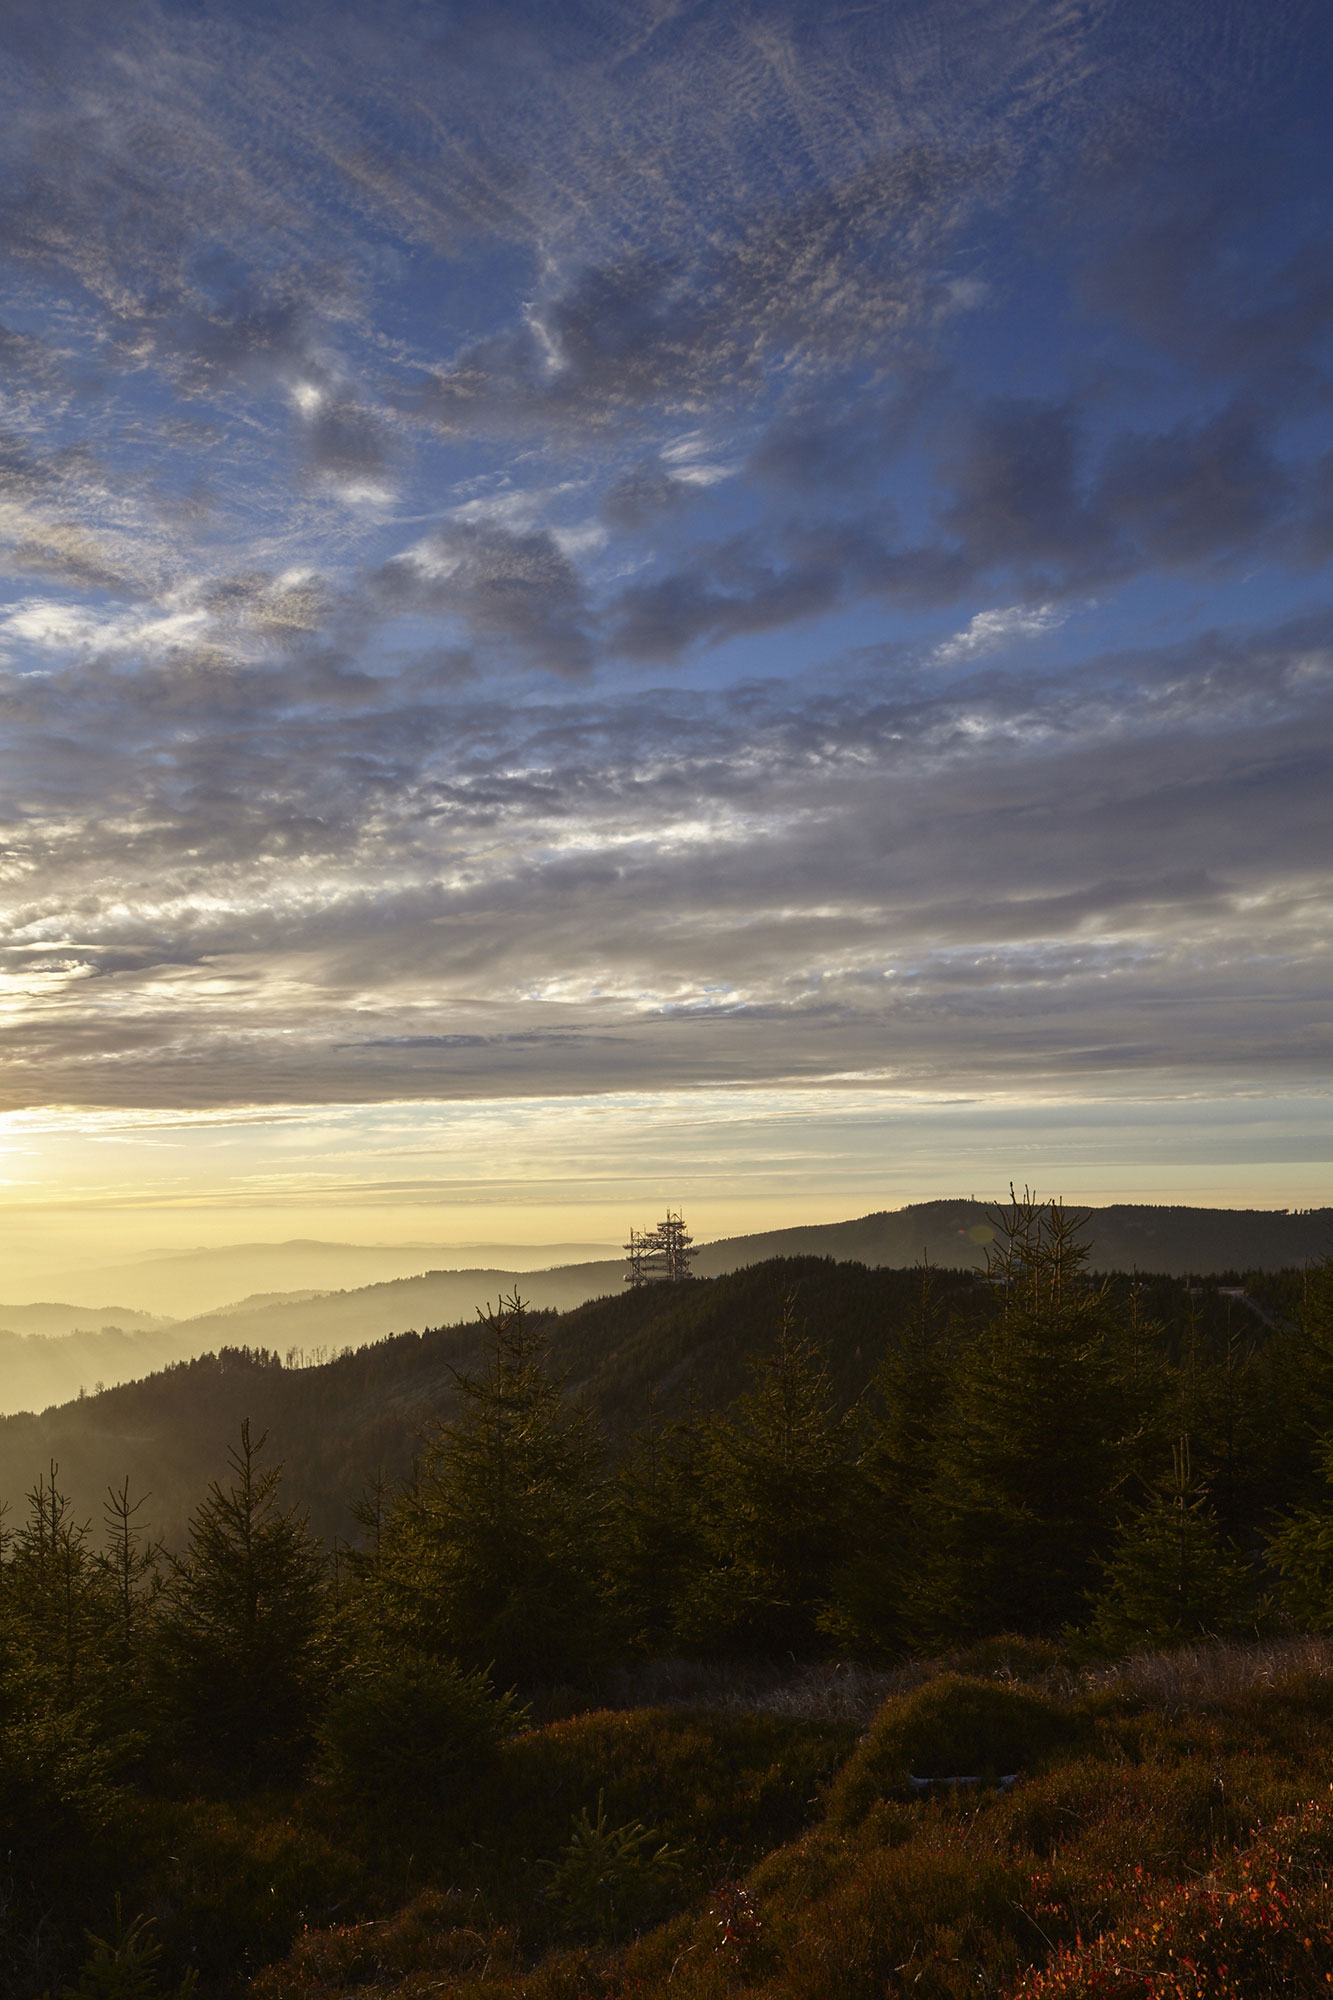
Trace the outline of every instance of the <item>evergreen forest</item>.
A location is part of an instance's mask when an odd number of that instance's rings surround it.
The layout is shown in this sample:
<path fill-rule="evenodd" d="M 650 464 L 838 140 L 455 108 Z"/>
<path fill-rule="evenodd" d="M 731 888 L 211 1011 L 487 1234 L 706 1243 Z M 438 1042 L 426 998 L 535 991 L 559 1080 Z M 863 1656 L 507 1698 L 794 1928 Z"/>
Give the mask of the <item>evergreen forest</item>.
<path fill-rule="evenodd" d="M 181 1445 L 200 1473 L 192 1496 L 154 1495 L 128 1450 L 91 1515 L 48 1457 L 6 1520 L 0 1562 L 0 1990 L 18 2000 L 146 2000 L 252 1994 L 259 2000 L 455 1994 L 462 2000 L 821 1995 L 1208 1996 L 1327 1992 L 1333 1972 L 1333 1264 L 1189 1282 L 1091 1270 L 1078 1217 L 1026 1198 L 999 1213 L 987 1272 L 876 1272 L 799 1259 L 551 1315 L 502 1299 L 466 1334 L 408 1336 L 310 1370 L 255 1353 L 216 1356 L 70 1407 L 65 1437 L 126 1440 L 125 1411 L 181 1395 L 231 1430 L 217 1463 L 200 1465 L 203 1416 Z"/>

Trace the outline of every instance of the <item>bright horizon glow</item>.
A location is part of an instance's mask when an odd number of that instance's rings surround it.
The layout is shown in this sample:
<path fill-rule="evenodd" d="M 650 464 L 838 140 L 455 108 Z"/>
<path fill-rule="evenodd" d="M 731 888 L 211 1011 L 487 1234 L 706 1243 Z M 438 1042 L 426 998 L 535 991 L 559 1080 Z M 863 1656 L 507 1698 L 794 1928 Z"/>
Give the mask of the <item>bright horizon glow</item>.
<path fill-rule="evenodd" d="M 300 1106 L 202 1114 L 51 1111 L 0 1116 L 0 1300 L 138 1305 L 131 1282 L 112 1299 L 103 1288 L 110 1273 L 196 1249 L 302 1240 L 458 1251 L 457 1261 L 540 1268 L 542 1244 L 600 1244 L 614 1257 L 630 1226 L 650 1224 L 665 1207 L 683 1207 L 697 1241 L 833 1220 L 943 1197 L 1002 1200 L 1010 1178 L 1077 1205 L 1154 1202 L 1216 1207 L 1306 1208 L 1333 1204 L 1333 1171 L 1326 1154 L 1328 1097 L 1315 1089 L 1279 1097 L 1182 1093 L 1085 1101 L 945 1098 L 846 1086 L 780 1091 L 735 1090 L 434 1105 Z M 91 1293 L 80 1274 L 99 1275 Z"/>

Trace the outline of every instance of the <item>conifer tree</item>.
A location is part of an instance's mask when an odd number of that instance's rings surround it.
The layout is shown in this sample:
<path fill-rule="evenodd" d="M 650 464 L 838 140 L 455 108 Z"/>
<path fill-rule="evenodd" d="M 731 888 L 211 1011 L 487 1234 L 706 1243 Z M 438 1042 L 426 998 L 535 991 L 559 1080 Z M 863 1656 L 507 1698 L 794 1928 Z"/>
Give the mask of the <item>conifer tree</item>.
<path fill-rule="evenodd" d="M 696 1644 L 737 1648 L 754 1653 L 808 1652 L 819 1644 L 819 1619 L 827 1603 L 832 1573 L 844 1555 L 853 1499 L 854 1453 L 850 1424 L 835 1412 L 828 1372 L 820 1352 L 794 1328 L 794 1300 L 787 1299 L 776 1351 L 754 1364 L 754 1387 L 723 1417 L 713 1419 L 705 1428 L 700 1501 L 704 1561 L 682 1609 L 682 1629 Z"/>
<path fill-rule="evenodd" d="M 997 1295 L 997 1311 L 959 1356 L 952 1406 L 940 1439 L 929 1529 L 920 1557 L 931 1591 L 929 1636 L 945 1641 L 1005 1630 L 1054 1633 L 1079 1616 L 1112 1527 L 1111 1497 L 1124 1469 L 1124 1440 L 1133 1427 L 1132 1401 L 1117 1354 L 1116 1327 L 1105 1290 L 1088 1281 L 1081 1220 L 1027 1194 L 993 1217 L 997 1238 L 987 1275 Z"/>
<path fill-rule="evenodd" d="M 145 1495 L 133 1503 L 129 1498 L 129 1482 L 127 1478 L 119 1489 L 110 1486 L 103 1510 L 106 1541 L 97 1563 L 109 1587 L 114 1613 L 115 1647 L 119 1659 L 126 1664 L 136 1657 L 143 1624 L 155 1593 L 160 1552 L 145 1526 L 134 1519 L 150 1496 Z"/>
<path fill-rule="evenodd" d="M 280 1775 L 299 1765 L 308 1747 L 311 1721 L 322 1686 L 325 1562 L 302 1513 L 279 1506 L 280 1465 L 261 1467 L 266 1438 L 252 1439 L 248 1421 L 242 1424 L 239 1447 L 230 1450 L 231 1485 L 214 1482 L 190 1523 L 187 1550 L 171 1562 L 158 1632 L 166 1698 L 185 1732 L 182 1740 L 247 1782 Z"/>
<path fill-rule="evenodd" d="M 458 1418 L 436 1430 L 383 1528 L 377 1585 L 381 1611 L 391 1635 L 427 1654 L 451 1656 L 470 1668 L 492 1668 L 497 1684 L 548 1682 L 579 1675 L 600 1653 L 604 1627 L 605 1496 L 600 1472 L 604 1447 L 587 1407 L 568 1403 L 545 1367 L 545 1343 L 516 1294 L 485 1315 L 489 1343 L 481 1375 L 460 1377 L 464 1408 Z"/>
<path fill-rule="evenodd" d="M 48 1924 L 50 1910 L 76 1897 L 109 1822 L 123 1805 L 115 1780 L 136 1745 L 122 1735 L 107 1681 L 108 1635 L 113 1608 L 91 1548 L 88 1526 L 73 1519 L 54 1464 L 28 1495 L 29 1513 L 14 1535 L 0 1535 L 0 1852 L 4 1863 L 6 1915 L 0 1926 L 0 1967 L 6 1966 L 25 1922 Z"/>
<path fill-rule="evenodd" d="M 1279 1594 L 1282 1606 L 1303 1631 L 1333 1633 L 1333 1434 L 1325 1438 L 1319 1450 L 1320 1483 L 1312 1502 L 1297 1509 L 1278 1525 L 1268 1542 L 1267 1556 L 1281 1578 Z"/>
<path fill-rule="evenodd" d="M 701 1492 L 704 1433 L 697 1412 L 689 1421 L 652 1424 L 633 1438 L 610 1484 L 607 1545 L 609 1609 L 619 1641 L 632 1653 L 645 1657 L 670 1651 L 678 1638 L 682 1604 L 704 1559 Z"/>
<path fill-rule="evenodd" d="M 930 1623 L 931 1580 L 925 1560 L 938 1440 L 949 1398 L 955 1343 L 946 1327 L 931 1266 L 922 1263 L 917 1308 L 898 1329 L 872 1383 L 869 1418 L 865 1425 L 858 1466 L 856 1517 L 848 1555 L 833 1574 L 830 1603 L 820 1622 L 829 1635 L 858 1657 L 892 1658 L 901 1654 Z"/>
<path fill-rule="evenodd" d="M 1222 1534 L 1205 1485 L 1192 1473 L 1190 1441 L 1186 1434 L 1174 1445 L 1171 1471 L 1157 1483 L 1146 1502 L 1124 1524 L 1104 1568 L 1103 1583 L 1094 1605 L 1089 1634 L 1103 1650 L 1115 1654 L 1139 1647 L 1167 1647 L 1202 1637 L 1227 1637 L 1244 1628 L 1250 1571 L 1242 1555 Z"/>
<path fill-rule="evenodd" d="M 99 1693 L 107 1635 L 112 1615 L 109 1593 L 95 1556 L 88 1523 L 72 1519 L 70 1498 L 58 1486 L 58 1467 L 54 1462 L 28 1495 L 28 1514 L 14 1536 L 5 1575 L 8 1619 L 19 1654 L 28 1657 L 34 1678 L 51 1698 L 72 1708 Z"/>
<path fill-rule="evenodd" d="M 1333 1433 L 1333 1255 L 1305 1268 L 1290 1320 L 1268 1342 L 1269 1395 L 1266 1416 L 1269 1439 L 1281 1441 L 1275 1469 L 1279 1483 L 1286 1488 L 1284 1500 L 1296 1499 L 1317 1513 L 1325 1507 L 1325 1448 Z"/>

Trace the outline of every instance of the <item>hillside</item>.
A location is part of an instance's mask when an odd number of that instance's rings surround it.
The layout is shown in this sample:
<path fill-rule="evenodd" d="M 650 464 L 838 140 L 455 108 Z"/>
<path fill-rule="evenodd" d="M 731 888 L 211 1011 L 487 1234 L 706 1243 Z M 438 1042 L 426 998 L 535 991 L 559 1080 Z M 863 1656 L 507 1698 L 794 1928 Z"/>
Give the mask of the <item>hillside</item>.
<path fill-rule="evenodd" d="M 592 1300 L 618 1296 L 624 1289 L 623 1259 L 574 1263 L 536 1271 L 497 1266 L 432 1271 L 348 1289 L 323 1288 L 260 1293 L 205 1314 L 169 1323 L 127 1310 L 55 1306 L 0 1308 L 0 1328 L 54 1336 L 38 1345 L 0 1341 L 0 1411 L 38 1410 L 104 1383 L 117 1384 L 224 1347 L 260 1347 L 297 1362 L 313 1362 L 408 1329 L 457 1325 L 517 1289 L 533 1308 L 565 1313 Z M 1282 1270 L 1324 1257 L 1333 1247 L 1333 1209 L 1281 1212 L 1124 1205 L 1088 1212 L 1093 1264 L 1104 1270 L 1147 1270 L 1169 1275 Z M 847 1221 L 732 1238 L 700 1246 L 694 1268 L 699 1277 L 722 1276 L 776 1258 L 834 1259 L 875 1268 L 904 1269 L 924 1256 L 939 1267 L 978 1268 L 991 1237 L 989 1204 L 942 1200 Z M 67 1346 L 55 1335 L 114 1318 L 110 1331 L 82 1333 Z"/>
<path fill-rule="evenodd" d="M 32 1410 L 75 1397 L 82 1391 L 133 1379 L 169 1365 L 181 1356 L 181 1342 L 171 1326 L 138 1330 L 113 1323 L 92 1331 L 65 1331 L 59 1334 L 25 1333 L 0 1324 L 0 1409 L 12 1411 Z"/>
<path fill-rule="evenodd" d="M 1323 1258 L 1333 1251 L 1333 1207 L 1298 1212 L 1124 1204 L 1086 1210 L 1092 1264 L 1101 1270 L 1144 1270 L 1176 1276 L 1246 1270 L 1279 1270 Z M 939 1265 L 974 1266 L 983 1263 L 994 1204 L 968 1200 L 921 1203 L 840 1223 L 793 1228 L 711 1243 L 702 1249 L 695 1268 L 705 1276 L 771 1257 L 813 1255 L 902 1267 L 917 1262 L 923 1254 Z"/>
<path fill-rule="evenodd" d="M 327 1539 L 354 1531 L 350 1507 L 379 1466 L 393 1479 L 407 1472 L 422 1428 L 453 1413 L 457 1400 L 456 1374 L 476 1367 L 485 1332 L 475 1315 L 418 1332 L 402 1332 L 329 1359 L 284 1366 L 281 1358 L 223 1340 L 220 1353 L 180 1362 L 154 1375 L 32 1415 L 0 1417 L 0 1500 L 15 1506 L 53 1459 L 82 1519 L 95 1514 L 108 1484 L 129 1477 L 135 1492 L 152 1492 L 150 1513 L 159 1531 L 176 1540 L 206 1481 L 220 1471 L 243 1418 L 267 1433 L 286 1466 L 289 1491 L 311 1511 L 315 1529 Z M 654 1412 L 664 1418 L 727 1404 L 747 1383 L 747 1358 L 773 1345 L 787 1295 L 794 1295 L 797 1323 L 823 1346 L 838 1400 L 846 1406 L 860 1394 L 920 1299 L 920 1272 L 806 1257 L 775 1259 L 690 1285 L 623 1291 L 542 1317 L 553 1363 L 571 1393 L 588 1399 L 613 1441 Z M 990 1294 L 967 1270 L 937 1272 L 938 1287 L 952 1312 L 970 1316 L 988 1309 Z M 1254 1310 L 1213 1295 L 1202 1302 L 1204 1325 L 1237 1323 L 1247 1340 L 1263 1339 L 1269 1322 Z M 1177 1280 L 1154 1280 L 1144 1307 L 1168 1328 L 1182 1323 L 1190 1303 Z"/>
<path fill-rule="evenodd" d="M 152 1313 L 179 1319 L 205 1315 L 256 1293 L 284 1293 L 308 1290 L 351 1290 L 439 1269 L 490 1264 L 500 1250 L 500 1245 L 450 1245 L 423 1242 L 383 1246 L 294 1237 L 285 1241 L 234 1243 L 151 1257 L 71 1275 L 82 1297 L 131 1296 Z M 609 1256 L 619 1246 L 603 1241 L 504 1246 L 501 1260 L 507 1268 L 528 1270 Z M 0 1324 L 8 1323 L 0 1306 Z"/>
<path fill-rule="evenodd" d="M 159 1530 L 176 1540 L 207 1479 L 220 1471 L 243 1418 L 269 1432 L 294 1496 L 312 1509 L 313 1526 L 327 1538 L 352 1532 L 351 1504 L 380 1465 L 391 1478 L 406 1473 L 423 1426 L 449 1415 L 457 1404 L 456 1374 L 477 1366 L 484 1330 L 475 1318 L 425 1332 L 400 1334 L 314 1366 L 284 1367 L 277 1358 L 231 1348 L 35 1415 L 0 1418 L 0 1498 L 15 1506 L 52 1459 L 81 1519 L 95 1513 L 108 1484 L 129 1477 L 134 1491 L 153 1493 L 149 1511 Z M 622 1293 L 549 1318 L 546 1325 L 553 1362 L 574 1394 L 587 1396 L 614 1435 L 650 1414 L 683 1414 L 693 1395 L 711 1407 L 730 1401 L 746 1382 L 746 1356 L 773 1343 L 787 1292 L 796 1292 L 798 1317 L 830 1345 L 833 1378 L 844 1402 L 859 1393 L 919 1293 L 919 1275 L 815 1259 L 779 1260 L 709 1282 Z M 961 1272 L 948 1281 L 961 1303 L 978 1295 L 972 1279 Z"/>

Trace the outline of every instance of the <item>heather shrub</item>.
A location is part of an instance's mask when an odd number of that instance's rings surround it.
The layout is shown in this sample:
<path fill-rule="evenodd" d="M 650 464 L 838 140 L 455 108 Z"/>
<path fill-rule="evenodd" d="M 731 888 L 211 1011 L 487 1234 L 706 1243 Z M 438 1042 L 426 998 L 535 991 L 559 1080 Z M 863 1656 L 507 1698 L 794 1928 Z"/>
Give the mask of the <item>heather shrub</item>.
<path fill-rule="evenodd" d="M 505 1746 L 495 1798 L 499 1821 L 494 1832 L 507 1850 L 552 1858 L 567 1840 L 572 1817 L 600 1793 L 611 1825 L 637 1818 L 660 1830 L 663 1840 L 684 1851 L 683 1867 L 713 1879 L 749 1865 L 760 1855 L 798 1833 L 818 1815 L 821 1790 L 855 1744 L 856 1730 L 847 1724 L 816 1724 L 777 1716 L 655 1709 L 595 1712 L 529 1732 Z"/>
<path fill-rule="evenodd" d="M 174 1980 L 191 1967 L 199 1972 L 206 1992 L 233 1992 L 236 1977 L 282 1956 L 309 1925 L 328 1924 L 336 1912 L 356 1907 L 367 1889 L 362 1864 L 321 1829 L 303 1820 L 283 1800 L 260 1797 L 242 1806 L 191 1801 L 159 1812 L 151 1836 L 157 1851 L 152 1877 L 156 1934 L 163 1946 L 164 1979 Z"/>
<path fill-rule="evenodd" d="M 829 1814 L 835 1825 L 852 1825 L 879 1801 L 908 1791 L 912 1776 L 945 1779 L 976 1777 L 991 1782 L 1004 1775 L 1032 1770 L 1061 1748 L 1069 1749 L 1087 1733 L 1087 1721 L 1074 1707 L 1021 1684 L 948 1674 L 886 1703 L 831 1790 Z"/>
<path fill-rule="evenodd" d="M 972 1678 L 1039 1683 L 1069 1674 L 1074 1664 L 1067 1650 L 1051 1640 L 1012 1633 L 987 1637 L 950 1656 L 948 1662 L 951 1671 Z"/>
<path fill-rule="evenodd" d="M 1133 1765 L 1096 1756 L 1060 1763 L 1018 1788 L 1004 1801 L 1000 1819 L 1013 1850 L 1029 1852 L 1084 1875 L 1118 1877 L 1136 1866 L 1161 1875 L 1206 1868 L 1217 1856 L 1249 1838 L 1257 1825 L 1291 1810 L 1303 1796 L 1300 1778 L 1264 1757 L 1226 1758 L 1161 1755 Z"/>
<path fill-rule="evenodd" d="M 1333 1982 L 1333 1888 L 1326 1875 L 1333 1852 L 1333 1813 L 1321 1802 L 1280 1821 L 1245 1850 L 1202 1878 L 1169 1884 L 1151 1881 L 1137 1868 L 1121 1889 L 1126 1913 L 1090 1938 L 1080 1937 L 1055 1949 L 1045 1967 L 1027 1974 L 1011 1990 L 1020 2000 L 1281 2000 L 1328 1991 Z"/>
<path fill-rule="evenodd" d="M 359 1669 L 331 1702 L 319 1728 L 319 1774 L 344 1799 L 379 1818 L 408 1814 L 442 1818 L 455 1816 L 461 1805 L 470 1803 L 476 1786 L 497 1769 L 501 1746 L 520 1726 L 524 1715 L 512 1693 L 497 1696 L 483 1672 L 466 1672 L 451 1661 L 407 1654 Z"/>
<path fill-rule="evenodd" d="M 507 1932 L 486 1929 L 472 1903 L 458 1894 L 427 1889 L 390 1918 L 306 1931 L 285 1960 L 262 1970 L 250 1983 L 251 2000 L 327 2000 L 328 1995 L 390 1988 L 402 2000 L 418 1993 L 436 1993 L 449 1981 L 483 1969 L 499 1976 L 514 1963 L 513 1941 Z"/>

